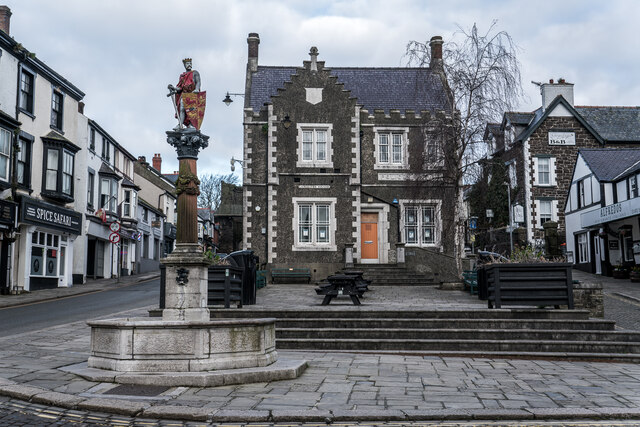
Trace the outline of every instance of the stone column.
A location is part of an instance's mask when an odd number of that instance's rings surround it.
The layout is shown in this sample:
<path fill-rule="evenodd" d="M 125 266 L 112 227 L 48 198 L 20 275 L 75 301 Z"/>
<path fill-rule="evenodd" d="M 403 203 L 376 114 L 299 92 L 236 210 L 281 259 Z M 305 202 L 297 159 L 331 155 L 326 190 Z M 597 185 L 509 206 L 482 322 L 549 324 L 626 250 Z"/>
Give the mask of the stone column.
<path fill-rule="evenodd" d="M 209 137 L 194 129 L 185 129 L 178 131 L 167 131 L 167 142 L 175 147 L 178 155 L 179 163 L 179 174 L 176 186 L 178 212 L 177 235 L 177 241 L 175 250 L 161 261 L 166 267 L 165 306 L 163 313 L 163 320 L 172 321 L 207 321 L 211 319 L 207 305 L 207 289 L 209 260 L 205 258 L 201 247 L 198 243 L 197 224 L 197 197 L 199 193 L 199 180 L 197 176 L 197 158 L 199 150 L 208 146 Z"/>

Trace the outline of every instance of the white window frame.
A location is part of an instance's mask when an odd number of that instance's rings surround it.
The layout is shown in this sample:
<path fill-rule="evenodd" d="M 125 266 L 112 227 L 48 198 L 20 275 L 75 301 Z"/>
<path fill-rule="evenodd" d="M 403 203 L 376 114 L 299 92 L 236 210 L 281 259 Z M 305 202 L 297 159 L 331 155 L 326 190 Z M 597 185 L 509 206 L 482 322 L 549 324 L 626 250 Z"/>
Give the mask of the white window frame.
<path fill-rule="evenodd" d="M 122 216 L 128 218 L 136 218 L 137 196 L 137 192 L 134 190 L 129 188 L 127 189 L 123 189 L 122 208 Z M 127 201 L 127 194 L 129 194 L 129 201 Z M 127 209 L 129 209 L 129 213 L 125 213 Z"/>
<path fill-rule="evenodd" d="M 100 183 L 99 187 L 100 193 L 100 208 L 110 213 L 117 214 L 118 202 L 118 183 L 115 178 L 107 177 L 100 177 Z M 108 182 L 108 192 L 106 193 L 102 183 Z M 103 203 L 103 196 L 106 196 L 107 198 L 105 203 Z"/>
<path fill-rule="evenodd" d="M 555 157 L 545 156 L 537 156 L 533 158 L 534 174 L 534 185 L 541 187 L 547 187 L 556 186 L 556 169 L 555 165 L 556 161 Z M 548 182 L 541 182 L 540 177 L 540 162 L 542 159 L 549 160 L 549 178 Z"/>
<path fill-rule="evenodd" d="M 374 169 L 409 169 L 409 153 L 408 149 L 409 141 L 409 127 L 374 127 L 374 152 L 375 158 Z M 387 135 L 388 147 L 388 156 L 386 161 L 381 160 L 381 135 Z M 400 152 L 401 160 L 394 159 L 394 135 L 400 135 L 401 147 Z"/>
<path fill-rule="evenodd" d="M 586 263 L 590 262 L 589 241 L 588 233 L 582 233 L 577 235 L 577 239 L 578 263 L 583 264 L 581 263 Z"/>
<path fill-rule="evenodd" d="M 333 125 L 329 123 L 297 123 L 297 161 L 296 166 L 298 167 L 333 168 Z M 305 132 L 312 132 L 312 151 L 311 159 L 303 160 L 303 147 L 304 143 L 303 138 Z M 326 132 L 325 160 L 318 159 L 318 139 L 317 137 L 318 131 Z"/>
<path fill-rule="evenodd" d="M 541 220 L 541 209 L 542 205 L 541 202 L 550 202 L 551 206 L 551 216 L 549 221 L 558 222 L 557 206 L 558 200 L 539 199 L 535 199 L 536 215 L 535 220 L 536 224 L 536 228 L 543 229 L 543 224 Z"/>
<path fill-rule="evenodd" d="M 0 127 L 0 155 L 5 163 L 4 167 L 4 171 L 0 170 L 0 180 L 8 182 L 9 180 L 9 176 L 11 155 L 12 137 L 12 133 L 8 130 Z"/>
<path fill-rule="evenodd" d="M 408 247 L 418 247 L 441 248 L 442 236 L 442 220 L 441 216 L 442 200 L 400 200 L 400 223 L 401 241 Z M 418 207 L 416 227 L 418 239 L 417 243 L 407 243 L 406 238 L 405 229 L 407 226 L 405 216 L 408 207 Z M 435 236 L 433 243 L 424 243 L 422 240 L 422 230 L 424 226 L 423 221 L 422 208 L 424 207 L 433 208 L 433 219 Z"/>
<path fill-rule="evenodd" d="M 294 212 L 293 213 L 292 225 L 294 233 L 294 242 L 292 246 L 292 251 L 337 251 L 336 238 L 337 221 L 336 217 L 335 208 L 337 202 L 337 198 L 306 198 L 294 197 L 292 200 Z M 318 205 L 329 205 L 329 221 L 328 225 L 329 233 L 329 242 L 318 242 L 316 234 L 318 225 L 316 215 Z M 311 236 L 310 242 L 300 242 L 300 218 L 299 214 L 301 205 L 311 205 L 311 219 L 310 226 L 312 235 Z"/>

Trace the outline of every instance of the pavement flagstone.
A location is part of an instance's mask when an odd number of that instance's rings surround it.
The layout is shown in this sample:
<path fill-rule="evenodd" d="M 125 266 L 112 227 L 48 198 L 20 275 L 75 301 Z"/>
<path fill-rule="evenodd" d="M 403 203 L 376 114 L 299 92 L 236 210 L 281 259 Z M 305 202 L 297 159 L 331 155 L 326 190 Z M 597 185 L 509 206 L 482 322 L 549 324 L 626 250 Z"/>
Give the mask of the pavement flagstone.
<path fill-rule="evenodd" d="M 103 412 L 150 419 L 160 418 L 222 422 L 348 421 L 370 419 L 382 421 L 491 419 L 500 420 L 589 419 L 640 419 L 640 364 L 553 360 L 521 360 L 313 351 L 279 351 L 279 358 L 307 359 L 309 368 L 298 378 L 290 380 L 217 387 L 173 387 L 158 397 L 110 394 L 117 384 L 93 382 L 59 369 L 85 360 L 89 357 L 90 329 L 85 322 L 75 322 L 34 332 L 0 338 L 0 395 L 34 404 L 46 404 L 70 410 Z M 484 304 L 459 291 L 442 291 L 432 288 L 377 287 L 363 302 L 373 307 L 403 304 L 408 295 L 414 295 L 409 306 L 418 307 L 428 301 L 430 307 L 441 309 L 480 307 Z M 258 293 L 258 305 L 317 306 L 320 302 L 310 286 L 294 301 L 284 299 L 295 288 L 270 285 Z M 145 316 L 150 306 L 117 315 L 120 316 Z M 345 300 L 344 309 L 349 309 L 351 302 Z"/>

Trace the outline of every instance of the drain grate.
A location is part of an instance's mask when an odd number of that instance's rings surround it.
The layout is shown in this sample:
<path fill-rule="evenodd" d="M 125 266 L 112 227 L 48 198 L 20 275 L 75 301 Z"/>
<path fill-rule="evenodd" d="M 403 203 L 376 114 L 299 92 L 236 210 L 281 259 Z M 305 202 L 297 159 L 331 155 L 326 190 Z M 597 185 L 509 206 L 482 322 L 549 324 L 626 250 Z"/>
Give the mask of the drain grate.
<path fill-rule="evenodd" d="M 104 394 L 118 395 L 139 396 L 150 397 L 157 396 L 165 392 L 171 388 L 164 386 L 142 385 L 119 385 L 105 392 Z"/>

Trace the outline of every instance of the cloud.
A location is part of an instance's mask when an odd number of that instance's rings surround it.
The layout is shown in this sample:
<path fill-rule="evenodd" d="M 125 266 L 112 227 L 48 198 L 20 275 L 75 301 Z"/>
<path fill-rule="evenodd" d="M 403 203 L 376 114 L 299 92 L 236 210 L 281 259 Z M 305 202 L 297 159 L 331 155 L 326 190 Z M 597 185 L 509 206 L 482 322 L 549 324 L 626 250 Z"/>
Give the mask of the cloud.
<path fill-rule="evenodd" d="M 199 166 L 202 173 L 228 173 L 230 156 L 240 157 L 242 152 L 242 100 L 239 96 L 228 108 L 221 101 L 226 92 L 243 92 L 247 52 L 246 37 L 249 32 L 260 32 L 260 63 L 266 65 L 300 65 L 307 60 L 310 46 L 317 46 L 327 66 L 403 66 L 405 46 L 409 40 L 427 41 L 432 35 L 441 35 L 448 39 L 461 26 L 468 29 L 475 21 L 484 30 L 497 18 L 499 28 L 509 32 L 521 49 L 523 83 L 529 97 L 519 109 L 532 110 L 540 105 L 539 90 L 528 81 L 563 77 L 575 84 L 576 104 L 637 105 L 640 95 L 636 72 L 640 67 L 640 39 L 636 36 L 637 18 L 640 14 L 640 2 L 617 0 L 605 2 L 590 0 L 523 2 L 496 0 L 479 2 L 471 0 L 438 1 L 416 0 L 263 1 L 183 0 L 111 0 L 102 2 L 77 0 L 5 0 L 13 13 L 11 27 L 12 35 L 45 62 L 85 92 L 86 114 L 99 123 L 135 156 L 152 157 L 157 151 L 163 155 L 163 170 L 172 171 L 178 168 L 174 150 L 164 141 L 164 132 L 174 126 L 173 109 L 165 95 L 167 83 L 175 84 L 182 69 L 181 58 L 191 56 L 200 74 L 209 99 L 202 130 L 211 136 L 211 144 L 202 154 Z"/>

